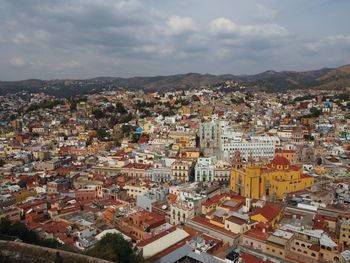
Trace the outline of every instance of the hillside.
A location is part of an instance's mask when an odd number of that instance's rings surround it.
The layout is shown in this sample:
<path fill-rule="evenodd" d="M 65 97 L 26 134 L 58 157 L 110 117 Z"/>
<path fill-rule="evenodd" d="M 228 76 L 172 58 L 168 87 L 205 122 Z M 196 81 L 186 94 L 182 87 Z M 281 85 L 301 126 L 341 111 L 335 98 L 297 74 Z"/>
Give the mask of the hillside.
<path fill-rule="evenodd" d="M 346 65 L 335 69 L 325 68 L 317 70 L 299 72 L 293 71 L 267 71 L 253 75 L 233 75 L 229 74 L 223 75 L 218 75 L 191 73 L 166 76 L 140 77 L 123 78 L 115 77 L 99 77 L 91 79 L 81 80 L 51 80 L 47 81 L 34 79 L 18 81 L 0 81 L 0 94 L 15 93 L 23 90 L 31 92 L 40 92 L 61 97 L 66 97 L 81 94 L 92 93 L 107 89 L 112 89 L 123 88 L 132 90 L 159 91 L 181 90 L 186 89 L 219 86 L 227 80 L 233 80 L 243 84 L 249 88 L 264 90 L 271 92 L 306 88 L 327 89 L 343 89 L 350 86 L 350 65 Z"/>

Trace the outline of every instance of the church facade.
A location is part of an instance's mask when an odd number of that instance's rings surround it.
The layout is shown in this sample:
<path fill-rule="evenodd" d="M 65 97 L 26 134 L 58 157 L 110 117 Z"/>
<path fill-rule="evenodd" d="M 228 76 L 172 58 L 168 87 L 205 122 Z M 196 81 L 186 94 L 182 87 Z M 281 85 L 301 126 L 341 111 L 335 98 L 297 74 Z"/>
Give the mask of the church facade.
<path fill-rule="evenodd" d="M 314 178 L 311 176 L 303 173 L 302 167 L 291 164 L 287 158 L 279 156 L 275 157 L 268 165 L 256 164 L 250 159 L 247 164 L 243 165 L 239 153 L 236 152 L 232 164 L 231 177 L 230 184 L 231 190 L 247 198 L 258 199 L 270 198 L 275 199 L 283 199 L 287 193 L 295 192 L 312 186 L 314 182 Z"/>

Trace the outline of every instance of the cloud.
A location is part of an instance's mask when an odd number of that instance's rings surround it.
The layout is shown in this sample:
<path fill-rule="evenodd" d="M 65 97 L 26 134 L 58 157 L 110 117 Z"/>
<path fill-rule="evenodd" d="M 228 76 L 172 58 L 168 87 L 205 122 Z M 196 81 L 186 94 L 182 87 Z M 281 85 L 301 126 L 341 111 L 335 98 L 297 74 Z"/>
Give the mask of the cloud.
<path fill-rule="evenodd" d="M 60 67 L 64 68 L 73 69 L 80 67 L 80 62 L 75 60 L 67 60 L 69 61 L 65 61 L 61 63 Z"/>
<path fill-rule="evenodd" d="M 12 41 L 16 44 L 23 44 L 29 41 L 28 36 L 27 38 L 24 34 L 20 33 L 18 33 L 13 37 Z"/>
<path fill-rule="evenodd" d="M 213 34 L 217 35 L 226 34 L 231 34 L 238 33 L 239 31 L 238 25 L 237 25 L 229 19 L 222 17 L 221 17 L 214 20 L 210 23 L 210 30 Z"/>
<path fill-rule="evenodd" d="M 166 23 L 166 27 L 162 30 L 165 35 L 180 35 L 189 33 L 197 31 L 197 28 L 192 18 L 188 17 L 175 16 L 171 16 L 167 21 Z"/>
<path fill-rule="evenodd" d="M 332 64 L 341 63 L 346 59 L 350 59 L 349 51 L 350 41 L 349 17 L 346 11 L 350 9 L 350 1 L 342 1 L 341 7 L 338 1 L 330 1 L 329 5 L 316 9 L 317 0 L 287 0 L 283 1 L 267 0 L 236 1 L 224 0 L 218 6 L 217 1 L 207 0 L 156 1 L 152 0 L 63 0 L 58 1 L 34 0 L 2 0 L 0 11 L 0 48 L 4 58 L 0 63 L 0 80 L 34 78 L 92 77 L 98 75 L 124 76 L 170 74 L 189 71 L 193 72 L 224 73 L 246 73 L 255 72 L 269 68 L 296 70 L 305 66 L 320 67 L 326 66 L 329 59 L 329 50 L 332 50 Z M 304 61 L 307 54 L 309 61 Z"/>
<path fill-rule="evenodd" d="M 260 17 L 260 18 L 268 20 L 272 19 L 276 17 L 278 13 L 275 9 L 269 8 L 261 4 L 257 4 L 256 6 L 257 8 L 258 14 Z"/>
<path fill-rule="evenodd" d="M 338 35 L 334 35 L 325 37 L 320 39 L 316 41 L 310 42 L 306 44 L 306 48 L 311 51 L 318 51 L 324 48 L 341 48 L 345 49 L 350 50 L 350 35 L 345 35 L 342 34 Z"/>
<path fill-rule="evenodd" d="M 279 25 L 275 24 L 269 24 L 247 25 L 241 25 L 234 22 L 229 19 L 224 17 L 220 17 L 213 20 L 210 24 L 210 30 L 214 35 L 221 36 L 226 36 L 249 37 L 283 37 L 288 35 L 288 31 L 283 27 Z"/>
<path fill-rule="evenodd" d="M 152 56 L 165 57 L 170 55 L 173 54 L 174 51 L 172 47 L 168 46 L 166 47 L 159 45 L 153 44 L 149 44 L 151 45 L 146 45 L 136 46 L 133 48 L 132 48 L 131 52 L 137 55 L 143 55 Z"/>
<path fill-rule="evenodd" d="M 24 59 L 20 57 L 15 57 L 11 58 L 8 62 L 13 66 L 20 67 L 25 65 L 26 63 Z"/>

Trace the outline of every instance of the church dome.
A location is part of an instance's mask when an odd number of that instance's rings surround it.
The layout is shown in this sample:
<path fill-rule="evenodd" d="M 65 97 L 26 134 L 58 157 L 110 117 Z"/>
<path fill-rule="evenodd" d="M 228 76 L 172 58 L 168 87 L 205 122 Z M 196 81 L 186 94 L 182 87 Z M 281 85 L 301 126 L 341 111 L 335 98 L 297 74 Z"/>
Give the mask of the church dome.
<path fill-rule="evenodd" d="M 271 162 L 271 164 L 277 166 L 282 166 L 280 165 L 284 166 L 288 165 L 289 167 L 290 163 L 289 160 L 287 158 L 280 156 L 276 156 Z"/>

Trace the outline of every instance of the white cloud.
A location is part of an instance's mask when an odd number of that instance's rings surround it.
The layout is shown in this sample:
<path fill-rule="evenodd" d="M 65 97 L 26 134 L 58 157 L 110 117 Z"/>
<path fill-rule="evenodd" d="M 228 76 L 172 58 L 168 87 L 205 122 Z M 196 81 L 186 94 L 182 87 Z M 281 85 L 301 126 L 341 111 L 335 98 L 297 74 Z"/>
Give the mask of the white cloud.
<path fill-rule="evenodd" d="M 221 17 L 214 20 L 210 23 L 210 31 L 215 34 L 225 34 L 238 33 L 239 30 L 237 25 L 229 19 L 222 17 Z"/>
<path fill-rule="evenodd" d="M 141 54 L 156 55 L 159 57 L 165 57 L 171 55 L 173 52 L 174 51 L 172 47 L 168 46 L 165 47 L 160 45 L 151 44 L 149 45 L 143 45 L 132 48 L 132 52 L 137 54 Z"/>
<path fill-rule="evenodd" d="M 187 33 L 189 33 L 197 31 L 197 28 L 192 18 L 188 17 L 172 16 L 167 20 L 167 25 L 165 29 L 163 29 L 163 33 L 166 35 L 179 35 Z"/>
<path fill-rule="evenodd" d="M 11 65 L 19 67 L 22 66 L 24 66 L 26 63 L 24 59 L 20 57 L 14 57 L 12 58 L 8 61 Z"/>
<path fill-rule="evenodd" d="M 76 68 L 80 67 L 80 65 L 81 65 L 79 61 L 73 60 L 70 60 L 62 62 L 60 66 L 63 68 L 73 69 Z"/>
<path fill-rule="evenodd" d="M 227 18 L 221 17 L 213 20 L 210 24 L 210 30 L 213 34 L 218 35 L 234 35 L 244 37 L 278 37 L 285 36 L 289 33 L 285 28 L 279 25 L 275 24 L 270 24 L 248 25 L 240 25 Z"/>
<path fill-rule="evenodd" d="M 132 48 L 133 52 L 138 53 L 156 53 L 158 49 L 159 48 L 155 45 L 142 45 L 140 46 L 139 46 Z"/>
<path fill-rule="evenodd" d="M 260 4 L 257 4 L 258 15 L 263 19 L 271 19 L 275 17 L 279 13 L 276 10 L 272 9 Z"/>
<path fill-rule="evenodd" d="M 307 49 L 312 51 L 316 51 L 323 48 L 332 47 L 349 48 L 350 44 L 350 35 L 345 35 L 339 34 L 341 35 L 328 36 L 317 41 L 311 42 L 306 44 L 306 47 Z"/>
<path fill-rule="evenodd" d="M 47 32 L 49 31 L 41 30 L 37 30 L 39 31 L 35 31 L 33 35 L 35 39 L 35 40 L 43 42 L 47 42 L 50 38 L 51 37 L 51 33 Z"/>
<path fill-rule="evenodd" d="M 29 41 L 28 37 L 27 37 L 23 34 L 22 33 L 18 33 L 12 38 L 12 42 L 16 44 L 21 44 L 25 43 Z"/>
<path fill-rule="evenodd" d="M 17 33 L 12 37 L 11 41 L 16 44 L 18 45 L 22 45 L 35 42 L 46 43 L 50 38 L 50 33 L 44 30 L 39 30 L 29 33 L 25 34 L 21 33 Z"/>
<path fill-rule="evenodd" d="M 127 11 L 131 11 L 136 9 L 137 8 L 141 7 L 142 5 L 139 1 L 135 0 L 121 0 L 116 2 L 115 5 L 118 10 Z M 114 1 L 116 0 L 112 0 Z"/>
<path fill-rule="evenodd" d="M 123 76 L 174 73 L 180 71 L 227 72 L 229 68 L 232 73 L 249 73 L 268 68 L 281 69 L 297 69 L 296 64 L 305 69 L 308 64 L 312 67 L 327 66 L 329 57 L 337 60 L 339 64 L 350 56 L 350 31 L 345 22 L 348 18 L 346 11 L 350 7 L 350 2 L 345 0 L 321 10 L 316 0 L 293 0 L 277 1 L 273 0 L 231 1 L 218 5 L 217 1 L 207 0 L 148 1 L 136 0 L 74 0 L 48 1 L 43 0 L 23 1 L 4 0 L 4 8 L 0 9 L 0 43 L 2 54 L 9 54 L 0 63 L 1 72 L 0 79 L 13 79 L 31 77 L 54 78 L 68 76 L 118 75 Z M 313 36 L 322 35 L 326 29 L 328 37 L 319 38 L 310 37 L 310 29 Z M 12 65 L 23 66 L 16 71 Z M 299 19 L 294 19 L 297 12 Z M 328 56 L 331 49 L 333 56 Z M 310 56 L 305 61 L 305 54 Z M 330 7 L 334 8 L 329 12 Z"/>

